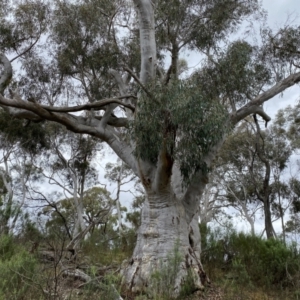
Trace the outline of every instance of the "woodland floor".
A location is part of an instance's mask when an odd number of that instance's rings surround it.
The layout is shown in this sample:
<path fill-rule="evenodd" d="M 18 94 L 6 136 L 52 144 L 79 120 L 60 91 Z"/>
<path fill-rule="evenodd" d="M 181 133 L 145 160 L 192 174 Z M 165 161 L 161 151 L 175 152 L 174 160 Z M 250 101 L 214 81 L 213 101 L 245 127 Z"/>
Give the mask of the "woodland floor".
<path fill-rule="evenodd" d="M 242 287 L 234 286 L 236 287 L 228 287 L 218 286 L 218 284 L 212 284 L 211 286 L 206 288 L 205 291 L 200 291 L 195 293 L 191 295 L 180 299 L 183 300 L 285 300 L 300 299 L 291 294 L 285 293 L 285 295 L 277 291 L 268 291 L 268 292 L 260 290 L 241 290 Z M 80 288 L 77 287 L 83 283 L 79 280 L 71 282 L 71 280 L 62 287 L 64 290 L 65 299 L 71 299 L 77 300 L 85 299 L 94 300 L 102 299 L 108 300 L 112 299 L 101 296 L 99 299 L 99 293 L 87 293 Z M 126 293 L 121 295 L 124 300 L 135 300 L 133 299 L 145 300 L 149 298 L 139 296 L 131 295 Z M 157 298 L 160 300 L 169 300 L 164 298 Z"/>
<path fill-rule="evenodd" d="M 131 300 L 148 300 L 146 296 L 133 294 L 121 288 L 121 279 L 119 275 L 123 261 L 130 256 L 131 250 L 119 248 L 112 250 L 102 249 L 97 246 L 85 245 L 75 257 L 60 244 L 43 243 L 43 244 L 24 247 L 26 255 L 22 251 L 14 258 L 15 262 L 22 261 L 26 262 L 25 257 L 34 257 L 35 268 L 33 273 L 26 273 L 25 268 L 21 267 L 18 272 L 13 270 L 5 277 L 1 276 L 7 283 L 0 288 L 0 299 L 49 300 Z M 279 282 L 279 284 L 259 285 L 253 282 L 262 282 L 262 274 L 253 280 L 248 277 L 239 269 L 230 269 L 212 264 L 203 265 L 211 282 L 203 291 L 199 291 L 187 296 L 188 292 L 179 300 L 224 300 L 300 300 L 300 272 L 295 274 L 292 280 Z M 169 300 L 169 298 L 149 290 L 152 294 L 152 300 Z M 27 290 L 21 291 L 24 285 L 28 286 Z M 7 270 L 0 267 L 0 273 Z M 291 275 L 286 271 L 287 278 Z M 10 261 L 8 270 L 12 266 Z M 6 294 L 3 294 L 4 289 Z"/>
<path fill-rule="evenodd" d="M 102 288 L 104 285 L 99 284 L 105 277 L 109 273 L 111 277 L 115 276 L 120 270 L 120 265 L 117 263 L 106 266 L 95 266 L 94 271 L 95 278 L 88 283 L 84 275 L 86 271 L 89 267 L 84 260 L 76 263 L 71 262 L 61 256 L 59 264 L 56 265 L 59 270 L 56 280 L 55 293 L 58 299 L 85 300 L 85 299 L 92 300 L 97 299 L 111 300 L 112 296 L 111 291 L 106 293 Z M 198 291 L 191 295 L 179 298 L 182 300 L 238 300 L 281 300 L 298 299 L 299 296 L 295 296 L 295 290 L 285 291 L 275 288 L 267 290 L 256 287 L 245 286 L 237 283 L 227 274 L 220 270 L 215 270 L 218 274 L 211 284 L 207 286 L 204 291 Z M 45 251 L 39 251 L 39 255 L 43 269 L 51 268 L 51 264 L 55 263 L 55 252 Z M 149 299 L 145 296 L 134 295 L 125 291 L 120 291 L 123 300 L 144 300 Z M 118 286 L 119 282 L 111 283 L 106 282 L 104 286 Z M 154 300 L 169 300 L 165 298 L 155 297 Z M 80 272 L 76 275 L 73 270 L 77 270 Z M 64 270 L 69 270 L 69 272 L 63 271 Z"/>

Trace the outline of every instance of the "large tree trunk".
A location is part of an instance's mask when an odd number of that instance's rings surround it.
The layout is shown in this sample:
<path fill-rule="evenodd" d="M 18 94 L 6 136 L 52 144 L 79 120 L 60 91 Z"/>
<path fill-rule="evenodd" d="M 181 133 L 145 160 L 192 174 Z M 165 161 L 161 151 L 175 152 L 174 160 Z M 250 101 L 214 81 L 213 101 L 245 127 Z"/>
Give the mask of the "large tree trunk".
<path fill-rule="evenodd" d="M 149 194 L 146 202 L 142 210 L 141 219 L 141 225 L 138 233 L 136 246 L 132 257 L 124 272 L 124 279 L 127 285 L 132 291 L 137 292 L 145 291 L 151 294 L 151 289 L 153 277 L 150 275 L 157 271 L 163 273 L 163 269 L 172 270 L 167 278 L 161 278 L 161 280 L 169 280 L 163 283 L 165 289 L 171 288 L 170 294 L 174 296 L 178 295 L 181 287 L 187 278 L 188 274 L 192 274 L 194 284 L 196 289 L 201 289 L 205 280 L 205 275 L 200 262 L 200 236 L 198 218 L 198 211 L 190 223 L 183 205 L 171 190 L 159 195 Z M 176 263 L 174 257 L 180 254 L 180 261 Z"/>

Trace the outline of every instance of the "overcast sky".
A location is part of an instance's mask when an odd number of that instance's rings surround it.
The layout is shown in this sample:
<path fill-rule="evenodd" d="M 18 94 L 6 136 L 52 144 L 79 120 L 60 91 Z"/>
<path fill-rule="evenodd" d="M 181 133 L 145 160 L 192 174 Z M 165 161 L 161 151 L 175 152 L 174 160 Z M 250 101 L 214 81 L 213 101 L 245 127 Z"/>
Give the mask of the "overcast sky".
<path fill-rule="evenodd" d="M 263 5 L 264 9 L 268 12 L 268 22 L 269 26 L 273 28 L 277 28 L 282 27 L 288 19 L 296 25 L 300 25 L 300 0 L 263 0 Z M 291 106 L 300 99 L 300 90 L 299 86 L 295 86 L 286 91 L 282 96 L 276 97 L 265 104 L 265 110 L 269 113 L 271 117 L 274 117 L 276 113 L 279 109 L 283 108 L 290 104 Z"/>

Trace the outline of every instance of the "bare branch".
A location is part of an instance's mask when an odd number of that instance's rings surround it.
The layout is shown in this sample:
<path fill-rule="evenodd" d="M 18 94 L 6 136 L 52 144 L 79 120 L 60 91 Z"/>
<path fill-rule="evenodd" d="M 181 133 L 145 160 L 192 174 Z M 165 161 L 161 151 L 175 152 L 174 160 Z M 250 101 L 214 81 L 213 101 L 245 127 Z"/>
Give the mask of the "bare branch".
<path fill-rule="evenodd" d="M 27 48 L 19 54 L 9 61 L 12 62 L 22 56 L 28 52 L 36 45 L 40 38 L 40 34 L 33 43 Z"/>

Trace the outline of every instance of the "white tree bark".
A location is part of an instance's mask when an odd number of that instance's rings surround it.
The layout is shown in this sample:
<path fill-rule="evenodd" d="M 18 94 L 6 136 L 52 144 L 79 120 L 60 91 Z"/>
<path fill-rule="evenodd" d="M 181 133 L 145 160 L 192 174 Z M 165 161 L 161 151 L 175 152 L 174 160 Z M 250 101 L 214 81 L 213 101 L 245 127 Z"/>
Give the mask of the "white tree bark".
<path fill-rule="evenodd" d="M 173 282 L 174 296 L 178 294 L 182 285 L 187 277 L 189 271 L 193 272 L 195 288 L 202 289 L 205 279 L 205 275 L 200 260 L 200 236 L 197 212 L 191 221 L 187 216 L 183 204 L 172 191 L 167 191 L 159 195 L 155 195 L 150 192 L 142 210 L 142 223 L 138 233 L 137 243 L 132 257 L 123 274 L 127 286 L 135 292 L 147 290 L 147 286 L 151 284 L 151 275 L 156 271 L 160 271 L 160 265 L 173 263 L 167 259 L 173 253 L 177 246 L 181 257 L 179 272 L 176 274 L 169 274 L 176 277 L 175 281 Z"/>
<path fill-rule="evenodd" d="M 141 61 L 141 67 L 140 80 L 143 84 L 151 82 L 154 78 L 156 70 L 157 63 L 156 50 L 155 27 L 154 16 L 155 0 L 152 1 L 148 0 L 134 0 L 134 2 L 137 7 L 139 23 L 140 37 Z"/>
<path fill-rule="evenodd" d="M 117 191 L 116 200 L 116 205 L 118 220 L 118 228 L 120 237 L 122 237 L 123 231 L 122 217 L 121 210 L 120 200 L 121 184 L 121 180 L 123 169 L 123 162 L 121 162 L 121 166 L 119 172 L 117 180 Z"/>

